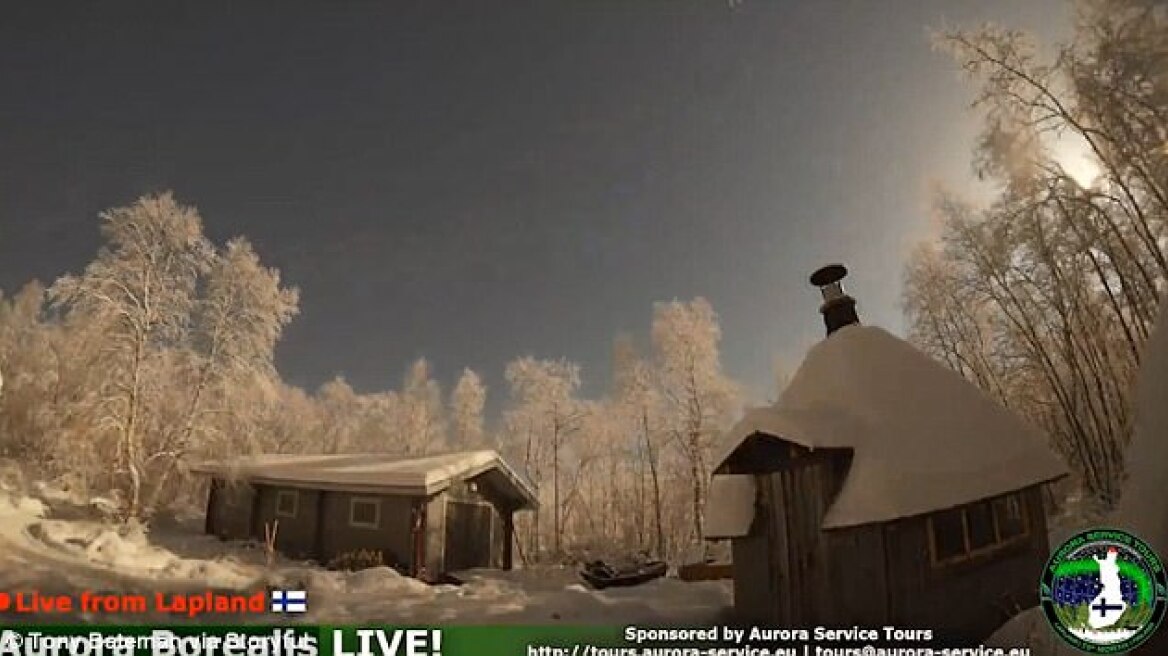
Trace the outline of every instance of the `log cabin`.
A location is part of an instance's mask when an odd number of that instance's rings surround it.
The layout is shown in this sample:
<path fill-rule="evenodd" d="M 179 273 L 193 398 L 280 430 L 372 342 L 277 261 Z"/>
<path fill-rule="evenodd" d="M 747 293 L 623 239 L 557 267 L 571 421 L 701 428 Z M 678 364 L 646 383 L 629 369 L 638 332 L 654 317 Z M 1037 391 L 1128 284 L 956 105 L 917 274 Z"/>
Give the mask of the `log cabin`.
<path fill-rule="evenodd" d="M 881 328 L 860 325 L 852 298 L 839 285 L 847 270 L 836 264 L 818 271 L 811 281 L 823 290 L 827 337 L 812 348 L 774 406 L 751 410 L 729 431 L 715 460 L 708 502 L 708 539 L 732 541 L 734 606 L 741 622 L 787 626 L 887 626 L 929 628 L 953 640 L 981 640 L 1021 609 L 1037 605 L 1038 581 L 1049 552 L 1042 486 L 1068 473 L 1042 436 L 959 375 Z"/>
<path fill-rule="evenodd" d="M 482 567 L 511 569 L 515 512 L 537 508 L 535 490 L 494 451 L 484 450 L 409 459 L 383 454 L 307 455 L 258 455 L 228 462 L 203 463 L 191 469 L 210 478 L 205 531 L 224 539 L 262 540 L 275 527 L 275 549 L 284 555 L 328 564 L 336 558 L 361 551 L 379 553 L 384 563 L 412 576 L 439 580 L 450 572 Z"/>

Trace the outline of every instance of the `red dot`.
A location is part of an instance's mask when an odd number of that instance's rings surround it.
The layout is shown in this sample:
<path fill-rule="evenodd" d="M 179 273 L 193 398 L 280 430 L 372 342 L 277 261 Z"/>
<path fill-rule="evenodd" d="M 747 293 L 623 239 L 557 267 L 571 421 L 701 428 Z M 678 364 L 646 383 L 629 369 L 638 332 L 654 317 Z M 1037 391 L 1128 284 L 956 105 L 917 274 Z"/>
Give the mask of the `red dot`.
<path fill-rule="evenodd" d="M 0 612 L 8 609 L 10 605 L 10 595 L 6 592 L 0 592 Z"/>

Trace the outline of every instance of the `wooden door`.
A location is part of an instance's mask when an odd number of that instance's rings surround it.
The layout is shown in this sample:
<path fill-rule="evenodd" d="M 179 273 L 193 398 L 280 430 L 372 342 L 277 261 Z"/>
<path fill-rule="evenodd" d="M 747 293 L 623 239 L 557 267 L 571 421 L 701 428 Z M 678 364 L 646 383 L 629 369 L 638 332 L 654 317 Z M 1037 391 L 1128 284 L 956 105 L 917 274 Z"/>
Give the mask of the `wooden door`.
<path fill-rule="evenodd" d="M 446 509 L 445 546 L 445 568 L 447 572 L 482 567 L 489 567 L 491 563 L 492 525 L 491 519 L 492 507 L 484 504 L 449 501 Z"/>
<path fill-rule="evenodd" d="M 804 626 L 821 624 L 829 620 L 830 591 L 828 587 L 829 576 L 825 544 L 822 537 L 822 523 L 832 491 L 833 472 L 830 458 L 809 456 L 792 461 L 791 466 L 770 475 L 769 496 L 772 510 L 768 530 L 770 545 L 769 556 L 776 621 L 785 626 Z"/>

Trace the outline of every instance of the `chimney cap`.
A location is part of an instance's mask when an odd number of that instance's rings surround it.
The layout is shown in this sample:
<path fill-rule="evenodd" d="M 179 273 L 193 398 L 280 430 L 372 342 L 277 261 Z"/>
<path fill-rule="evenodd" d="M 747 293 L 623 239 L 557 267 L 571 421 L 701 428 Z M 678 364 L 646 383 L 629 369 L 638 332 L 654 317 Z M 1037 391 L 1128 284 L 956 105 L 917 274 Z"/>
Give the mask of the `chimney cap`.
<path fill-rule="evenodd" d="M 811 284 L 817 287 L 824 287 L 838 282 L 844 278 L 848 273 L 846 267 L 841 264 L 832 264 L 823 267 L 814 272 L 810 278 Z"/>

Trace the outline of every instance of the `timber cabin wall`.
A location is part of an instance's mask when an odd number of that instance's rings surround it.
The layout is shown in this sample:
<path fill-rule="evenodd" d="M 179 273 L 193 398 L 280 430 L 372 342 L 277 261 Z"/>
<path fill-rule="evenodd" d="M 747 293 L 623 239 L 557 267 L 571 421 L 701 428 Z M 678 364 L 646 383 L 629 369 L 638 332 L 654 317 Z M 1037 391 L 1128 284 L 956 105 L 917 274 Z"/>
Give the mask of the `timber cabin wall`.
<path fill-rule="evenodd" d="M 885 525 L 885 547 L 888 561 L 889 585 L 886 603 L 890 611 L 889 621 L 900 625 L 910 616 L 916 625 L 924 625 L 965 640 L 981 641 L 1020 609 L 1034 606 L 1037 602 L 1037 579 L 1047 560 L 1048 543 L 1041 487 L 1035 486 L 1019 492 L 1026 514 L 1027 535 L 1009 544 L 966 561 L 934 566 L 931 553 L 928 516 L 916 517 Z"/>
<path fill-rule="evenodd" d="M 871 609 L 861 604 L 857 614 L 839 609 L 840 579 L 845 578 L 850 570 L 846 541 L 836 545 L 837 559 L 833 560 L 827 534 L 821 528 L 827 510 L 841 486 L 850 464 L 850 452 L 835 450 L 811 451 L 790 443 L 752 438 L 727 462 L 727 473 L 754 473 L 757 492 L 755 517 L 749 535 L 732 541 L 735 610 L 740 620 L 786 625 L 832 624 L 841 616 L 872 616 Z M 850 589 L 856 583 L 848 581 L 843 588 Z"/>
<path fill-rule="evenodd" d="M 483 566 L 507 569 L 512 567 L 513 503 L 496 494 L 483 476 L 453 483 L 447 490 L 424 499 L 403 496 L 358 494 L 210 479 L 205 531 L 224 539 L 264 539 L 265 525 L 278 524 L 276 547 L 280 553 L 295 558 L 313 559 L 325 564 L 344 553 L 360 550 L 381 551 L 386 564 L 417 574 L 414 562 L 418 547 L 414 540 L 415 511 L 424 511 L 425 533 L 421 547 L 427 574 L 435 577 L 485 553 Z M 377 528 L 350 525 L 350 503 L 355 498 L 376 501 L 380 507 Z M 463 517 L 463 525 L 453 526 L 447 520 L 452 516 Z M 488 510 L 464 512 L 468 506 Z"/>
<path fill-rule="evenodd" d="M 453 482 L 445 492 L 443 540 L 445 546 L 442 571 L 462 569 L 468 565 L 504 568 L 508 528 L 508 522 L 503 518 L 511 512 L 505 501 L 497 496 L 481 476 L 475 478 Z"/>
<path fill-rule="evenodd" d="M 210 487 L 206 523 L 206 532 L 221 539 L 244 540 L 252 537 L 252 512 L 256 490 L 249 484 L 241 481 L 227 481 L 221 478 L 213 478 L 210 482 Z"/>
<path fill-rule="evenodd" d="M 835 590 L 831 588 L 833 571 L 846 564 L 828 562 L 826 535 L 822 529 L 824 517 L 839 485 L 837 455 L 827 451 L 814 453 L 792 449 L 794 456 L 777 471 L 760 480 L 763 507 L 767 509 L 769 548 L 768 553 L 771 586 L 774 591 L 770 599 L 776 619 L 781 625 L 800 626 L 832 623 Z"/>
<path fill-rule="evenodd" d="M 894 577 L 887 569 L 883 540 L 885 524 L 872 524 L 828 531 L 824 532 L 830 572 L 829 581 L 833 604 L 827 623 L 842 626 L 884 626 L 889 624 L 890 615 L 887 603 L 889 579 Z"/>
<path fill-rule="evenodd" d="M 292 558 L 305 559 L 317 558 L 318 552 L 318 523 L 322 493 L 314 490 L 264 485 L 256 485 L 257 494 L 252 527 L 253 538 L 263 540 L 265 536 L 265 526 L 277 525 L 276 547 L 279 552 Z M 285 504 L 289 498 L 295 499 L 293 514 L 277 508 L 282 496 Z"/>
<path fill-rule="evenodd" d="M 429 497 L 425 503 L 425 567 L 429 575 L 436 575 L 444 572 L 444 562 L 446 546 L 445 536 L 446 502 L 445 492 Z"/>
<path fill-rule="evenodd" d="M 733 539 L 731 545 L 733 584 L 733 596 L 736 619 L 742 623 L 760 625 L 779 624 L 778 607 L 774 602 L 776 594 L 774 587 L 775 579 L 771 572 L 770 547 L 770 513 L 763 507 L 757 510 L 750 532 L 746 537 Z M 768 476 L 756 476 L 756 482 L 768 481 Z"/>
<path fill-rule="evenodd" d="M 413 546 L 412 513 L 415 499 L 409 497 L 329 491 L 325 493 L 321 510 L 322 524 L 320 528 L 320 560 L 326 563 L 343 554 L 360 550 L 381 551 L 385 566 L 411 569 L 413 565 Z M 376 502 L 379 506 L 377 526 L 353 526 L 350 522 L 351 505 L 354 499 Z"/>

